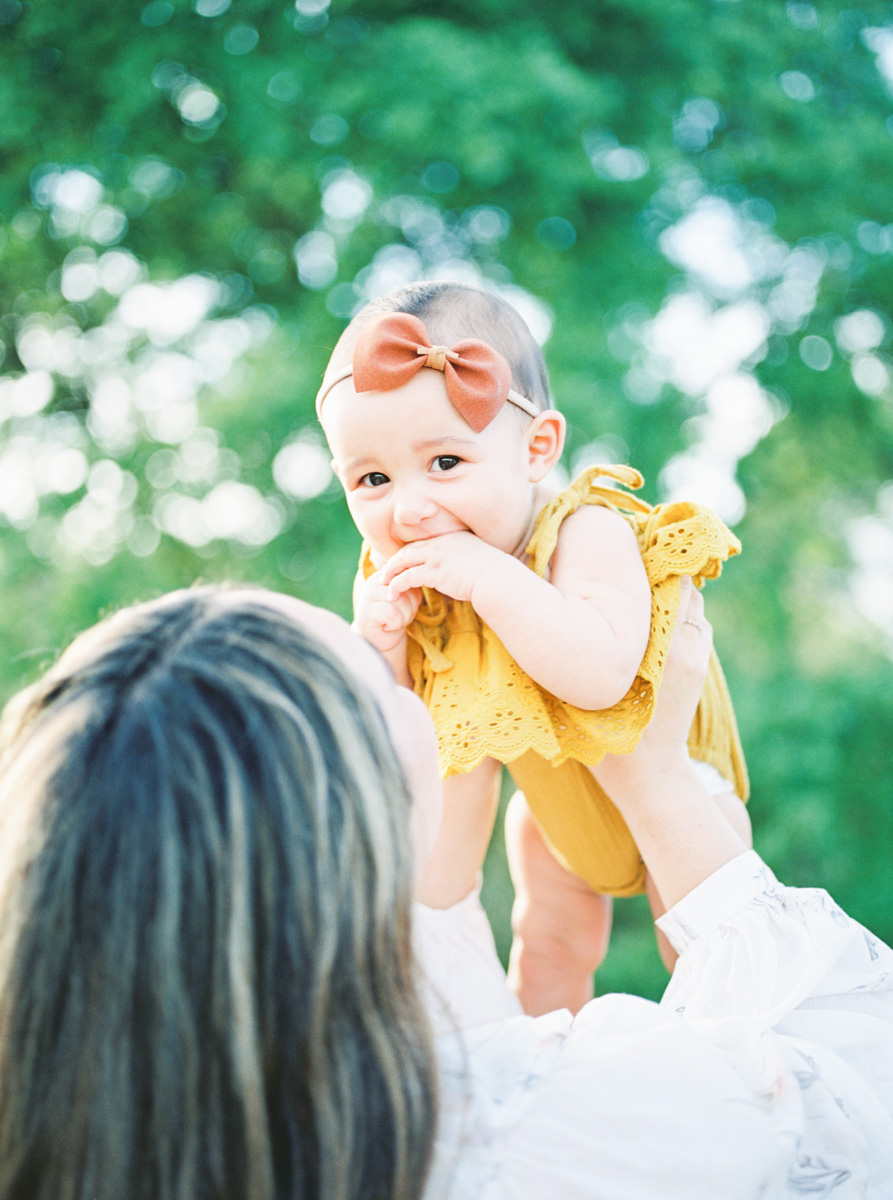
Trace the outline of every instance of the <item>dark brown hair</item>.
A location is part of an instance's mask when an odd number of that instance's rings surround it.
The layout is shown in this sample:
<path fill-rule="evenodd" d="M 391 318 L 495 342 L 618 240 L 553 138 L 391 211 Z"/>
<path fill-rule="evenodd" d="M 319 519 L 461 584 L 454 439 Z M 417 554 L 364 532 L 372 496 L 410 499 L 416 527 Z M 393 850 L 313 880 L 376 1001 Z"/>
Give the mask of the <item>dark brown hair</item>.
<path fill-rule="evenodd" d="M 19 1200 L 417 1200 L 423 1191 L 435 1121 L 435 1076 L 427 1022 L 420 1003 L 410 940 L 411 874 L 407 788 L 372 694 L 312 635 L 256 592 L 228 592 L 206 587 L 125 610 L 81 637 L 43 679 L 9 705 L 0 730 L 0 1199 Z"/>

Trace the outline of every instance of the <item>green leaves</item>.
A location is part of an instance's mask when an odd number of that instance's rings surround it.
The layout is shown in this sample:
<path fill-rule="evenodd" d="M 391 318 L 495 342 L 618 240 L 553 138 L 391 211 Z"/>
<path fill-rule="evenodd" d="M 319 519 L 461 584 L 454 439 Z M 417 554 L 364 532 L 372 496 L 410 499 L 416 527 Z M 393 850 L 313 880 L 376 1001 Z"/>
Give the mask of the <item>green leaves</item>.
<path fill-rule="evenodd" d="M 889 4 L 749 5 L 731 0 L 605 0 L 593 6 L 564 1 L 539 9 L 509 0 L 431 4 L 335 0 L 154 0 L 148 5 L 28 5 L 0 2 L 0 465 L 1 691 L 6 695 L 98 609 L 203 577 L 255 578 L 346 612 L 357 539 L 326 467 L 311 404 L 329 351 L 350 312 L 380 290 L 421 275 L 455 275 L 505 289 L 544 335 L 555 397 L 571 421 L 567 463 L 625 456 L 645 471 L 650 500 L 674 490 L 725 508 L 746 547 L 708 598 L 739 707 L 756 786 L 754 810 L 761 837 L 793 864 L 786 805 L 795 804 L 800 841 L 814 832 L 817 862 L 833 852 L 840 900 L 893 893 L 893 882 L 859 810 L 879 816 L 890 792 L 876 747 L 888 744 L 885 570 L 873 565 L 864 530 L 893 528 L 885 485 L 893 465 L 893 394 L 888 307 L 893 278 L 893 139 L 890 120 Z M 807 804 L 796 799 L 803 744 L 819 771 Z M 831 692 L 859 718 L 859 737 L 824 705 Z M 860 780 L 851 810 L 835 801 Z M 796 697 L 804 725 L 784 723 Z"/>

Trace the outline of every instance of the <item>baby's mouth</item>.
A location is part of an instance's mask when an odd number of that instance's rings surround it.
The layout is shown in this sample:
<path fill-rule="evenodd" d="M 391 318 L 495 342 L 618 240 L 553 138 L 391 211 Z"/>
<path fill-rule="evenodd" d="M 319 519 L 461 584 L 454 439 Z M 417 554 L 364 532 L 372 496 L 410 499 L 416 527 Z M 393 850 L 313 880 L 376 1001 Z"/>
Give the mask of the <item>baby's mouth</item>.
<path fill-rule="evenodd" d="M 432 532 L 427 530 L 411 537 L 399 539 L 404 545 L 436 538 L 459 532 L 470 532 L 466 526 L 457 526 L 453 528 L 441 529 Z"/>

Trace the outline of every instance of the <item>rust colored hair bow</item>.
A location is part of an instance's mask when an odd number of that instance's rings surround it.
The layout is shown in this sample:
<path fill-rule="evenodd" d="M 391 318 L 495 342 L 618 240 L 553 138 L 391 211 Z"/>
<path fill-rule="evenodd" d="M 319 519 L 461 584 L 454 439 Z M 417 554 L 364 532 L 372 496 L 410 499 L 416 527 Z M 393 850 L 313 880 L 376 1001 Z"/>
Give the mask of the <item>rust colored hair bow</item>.
<path fill-rule="evenodd" d="M 425 325 L 419 318 L 403 312 L 391 312 L 374 318 L 361 330 L 353 351 L 352 363 L 330 379 L 317 396 L 318 413 L 327 394 L 338 382 L 352 374 L 356 392 L 387 391 L 405 385 L 424 367 L 442 371 L 450 402 L 476 433 L 491 423 L 507 399 L 533 417 L 538 411 L 534 404 L 511 388 L 511 370 L 504 357 L 485 342 L 467 338 L 450 347 L 432 345 Z"/>

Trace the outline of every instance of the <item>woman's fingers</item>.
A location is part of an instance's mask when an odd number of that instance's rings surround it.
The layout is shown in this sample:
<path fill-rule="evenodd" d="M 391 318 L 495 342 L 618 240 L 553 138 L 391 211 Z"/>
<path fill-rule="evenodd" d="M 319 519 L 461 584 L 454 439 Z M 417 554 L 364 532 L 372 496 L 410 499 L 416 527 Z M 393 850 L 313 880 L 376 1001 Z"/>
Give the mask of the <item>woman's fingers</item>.
<path fill-rule="evenodd" d="M 703 596 L 700 590 L 695 587 L 691 577 L 683 576 L 680 583 L 679 619 L 693 619 L 698 620 L 703 618 L 704 608 Z"/>
<path fill-rule="evenodd" d="M 680 599 L 676 624 L 671 642 L 671 652 L 677 648 L 683 639 L 685 646 L 698 645 L 709 654 L 712 647 L 712 627 L 705 615 L 703 595 L 694 585 L 689 577 L 683 577 L 680 584 Z"/>

